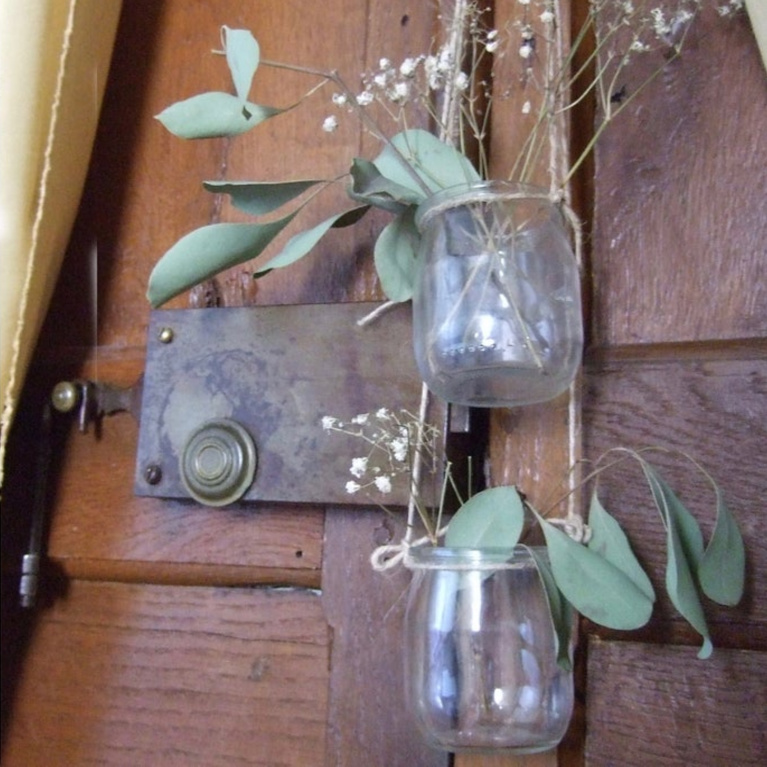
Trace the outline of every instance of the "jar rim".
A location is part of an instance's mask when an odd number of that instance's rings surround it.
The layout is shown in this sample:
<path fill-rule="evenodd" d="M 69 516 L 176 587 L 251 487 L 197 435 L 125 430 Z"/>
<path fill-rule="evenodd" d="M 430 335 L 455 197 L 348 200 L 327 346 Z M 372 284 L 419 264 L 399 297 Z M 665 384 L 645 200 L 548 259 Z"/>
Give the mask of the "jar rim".
<path fill-rule="evenodd" d="M 501 180 L 483 180 L 472 182 L 466 182 L 445 188 L 435 192 L 420 203 L 416 210 L 415 217 L 415 224 L 419 230 L 436 213 L 462 205 L 469 201 L 479 201 L 513 199 L 539 199 L 551 203 L 551 195 L 542 187 L 526 183 Z"/>
<path fill-rule="evenodd" d="M 524 567 L 535 564 L 535 555 L 548 560 L 548 554 L 545 546 L 528 546 L 519 544 L 513 547 L 486 547 L 482 548 L 450 547 L 426 545 L 409 548 L 406 564 L 411 569 L 496 569 L 506 569 L 512 567 Z"/>

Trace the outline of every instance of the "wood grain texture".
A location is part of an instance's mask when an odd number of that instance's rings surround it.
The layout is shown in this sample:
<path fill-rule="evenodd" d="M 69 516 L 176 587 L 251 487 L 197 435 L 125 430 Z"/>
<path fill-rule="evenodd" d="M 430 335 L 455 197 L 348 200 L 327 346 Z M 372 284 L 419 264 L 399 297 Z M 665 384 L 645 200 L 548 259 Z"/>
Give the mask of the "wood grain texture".
<path fill-rule="evenodd" d="M 686 452 L 702 464 L 720 484 L 726 501 L 741 526 L 747 550 L 747 589 L 742 604 L 736 608 L 711 608 L 712 623 L 746 626 L 764 638 L 767 608 L 760 596 L 767 588 L 767 550 L 762 532 L 766 515 L 760 500 L 767 492 L 767 479 L 763 458 L 767 444 L 764 409 L 767 398 L 767 356 L 761 355 L 754 359 L 618 362 L 587 369 L 583 402 L 584 455 L 595 461 L 604 451 L 620 445 L 628 447 L 661 446 L 667 449 Z M 663 593 L 665 533 L 638 465 L 627 464 L 607 471 L 600 481 L 600 497 L 625 528 L 638 555 L 652 573 L 659 593 Z M 715 500 L 709 482 L 685 458 L 658 452 L 651 459 L 700 522 L 707 539 L 715 520 Z M 658 616 L 668 620 L 675 613 L 664 598 L 658 606 Z"/>
<path fill-rule="evenodd" d="M 699 661 L 690 648 L 645 645 L 634 643 L 592 641 L 589 648 L 589 686 L 586 754 L 588 767 L 646 767 L 650 765 L 661 767 L 720 767 L 762 765 L 767 751 L 764 717 L 767 706 L 767 660 L 765 653 L 719 650 L 707 661 Z"/>
<path fill-rule="evenodd" d="M 315 593 L 298 590 L 245 590 L 72 582 L 66 595 L 40 617 L 28 650 L 34 662 L 26 664 L 3 753 L 3 765 L 66 767 L 79 764 L 128 765 L 248 765 L 313 767 L 324 749 L 330 640 L 319 597 Z"/>
<path fill-rule="evenodd" d="M 596 182 L 592 281 L 594 301 L 592 333 L 596 345 L 635 344 L 764 336 L 767 329 L 767 222 L 763 209 L 767 193 L 767 133 L 761 128 L 767 121 L 767 78 L 745 14 L 729 21 L 718 18 L 713 7 L 706 7 L 687 39 L 683 53 L 609 126 L 596 150 Z M 657 66 L 657 60 L 639 57 L 632 62 L 624 84 L 629 92 Z"/>
<path fill-rule="evenodd" d="M 333 637 L 331 665 L 329 725 L 325 763 L 334 767 L 411 767 L 448 766 L 450 755 L 428 748 L 404 709 L 404 686 L 402 626 L 410 574 L 401 568 L 382 574 L 372 571 L 369 558 L 376 546 L 401 539 L 404 534 L 404 518 L 392 516 L 380 511 L 368 512 L 330 509 L 327 516 L 323 576 L 323 599 Z"/>

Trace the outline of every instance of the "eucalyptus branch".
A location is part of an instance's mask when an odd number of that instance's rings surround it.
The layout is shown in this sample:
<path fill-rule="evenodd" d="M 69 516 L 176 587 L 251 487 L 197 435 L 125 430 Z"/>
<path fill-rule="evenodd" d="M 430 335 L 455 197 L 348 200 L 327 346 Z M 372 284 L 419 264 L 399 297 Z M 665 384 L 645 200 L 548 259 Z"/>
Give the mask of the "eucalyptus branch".
<path fill-rule="evenodd" d="M 508 52 L 518 53 L 525 69 L 522 86 L 534 89 L 521 111 L 535 115 L 530 129 L 505 176 L 511 181 L 527 183 L 548 148 L 549 192 L 567 198 L 569 183 L 613 121 L 682 50 L 698 0 L 672 0 L 646 14 L 644 5 L 635 7 L 631 0 L 591 0 L 588 15 L 568 46 L 559 17 L 559 4 L 553 0 L 529 0 L 516 24 L 509 24 L 503 35 L 485 25 L 485 7 L 477 0 L 456 0 L 451 5 L 444 43 L 396 64 L 382 57 L 376 70 L 359 75 L 364 89 L 356 95 L 340 72 L 261 58 L 258 42 L 248 30 L 221 29 L 223 46 L 236 94 L 212 90 L 172 104 L 156 117 L 175 135 L 189 139 L 237 136 L 297 107 L 330 83 L 334 84 L 333 107 L 346 107 L 384 148 L 373 161 L 351 157 L 349 196 L 355 207 L 335 212 L 331 217 L 300 232 L 269 263 L 283 267 L 305 256 L 329 230 L 352 223 L 372 205 L 398 216 L 394 229 L 376 243 L 376 267 L 383 291 L 390 300 L 405 301 L 414 293 L 413 270 L 402 270 L 402 264 L 411 262 L 420 236 L 414 222 L 414 209 L 437 190 L 485 179 L 489 171 L 487 139 L 494 99 L 506 94 L 490 92 L 484 74 L 499 85 L 493 70 Z M 239 227 L 237 235 L 211 252 L 205 225 L 183 237 L 163 255 L 150 276 L 147 298 L 156 307 L 213 274 L 257 258 L 299 212 L 294 209 L 277 221 Z M 316 85 L 292 105 L 280 108 L 251 103 L 248 98 L 254 76 L 261 65 L 318 79 Z M 306 187 L 296 181 L 266 182 L 242 182 L 231 194 L 234 205 L 255 211 L 255 217 L 295 202 Z M 599 121 L 581 154 L 573 160 L 569 155 L 565 121 L 570 111 L 592 97 L 598 105 Z M 658 53 L 661 47 L 671 52 L 657 69 L 625 95 L 619 85 L 635 56 Z M 419 124 L 425 112 L 439 135 L 410 126 Z M 320 127 L 329 132 L 338 128 L 337 114 L 329 114 Z M 389 136 L 389 121 L 399 130 Z M 543 70 L 536 71 L 543 51 Z"/>

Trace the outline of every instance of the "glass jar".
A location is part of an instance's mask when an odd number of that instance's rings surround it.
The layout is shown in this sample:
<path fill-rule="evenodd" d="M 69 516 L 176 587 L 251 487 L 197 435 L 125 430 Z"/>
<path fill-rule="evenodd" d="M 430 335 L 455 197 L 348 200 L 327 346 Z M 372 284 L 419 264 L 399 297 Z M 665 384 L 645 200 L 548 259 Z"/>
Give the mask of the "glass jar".
<path fill-rule="evenodd" d="M 574 378 L 582 357 L 583 333 L 579 271 L 561 213 L 543 190 L 528 186 L 494 181 L 454 187 L 435 194 L 419 207 L 416 218 L 421 237 L 413 305 L 414 351 L 419 370 L 427 386 L 446 401 L 471 406 L 497 407 L 525 405 L 552 399 L 566 390 Z"/>
<path fill-rule="evenodd" d="M 573 673 L 557 664 L 557 641 L 542 581 L 530 551 L 525 547 L 508 550 L 480 550 L 422 547 L 411 551 L 412 577 L 405 620 L 405 685 L 408 710 L 428 744 L 447 751 L 462 752 L 503 750 L 507 753 L 528 754 L 555 748 L 565 734 L 573 709 Z"/>

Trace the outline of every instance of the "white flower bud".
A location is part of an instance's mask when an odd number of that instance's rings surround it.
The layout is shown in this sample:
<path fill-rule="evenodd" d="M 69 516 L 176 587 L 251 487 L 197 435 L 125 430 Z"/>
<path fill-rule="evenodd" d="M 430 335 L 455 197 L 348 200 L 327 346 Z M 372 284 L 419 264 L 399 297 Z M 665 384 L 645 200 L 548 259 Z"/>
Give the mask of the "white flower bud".
<path fill-rule="evenodd" d="M 371 104 L 374 100 L 374 96 L 371 92 L 366 90 L 359 94 L 356 98 L 358 105 L 363 106 L 367 106 Z"/>
<path fill-rule="evenodd" d="M 375 485 L 379 492 L 386 494 L 391 492 L 392 486 L 390 478 L 386 474 L 375 478 Z"/>
<path fill-rule="evenodd" d="M 413 77 L 415 74 L 418 62 L 417 59 L 410 57 L 412 58 L 406 58 L 402 63 L 399 70 L 401 75 L 404 77 L 409 78 Z"/>
<path fill-rule="evenodd" d="M 334 132 L 338 127 L 338 119 L 334 116 L 327 116 L 323 122 L 322 126 L 322 130 L 328 133 Z"/>

